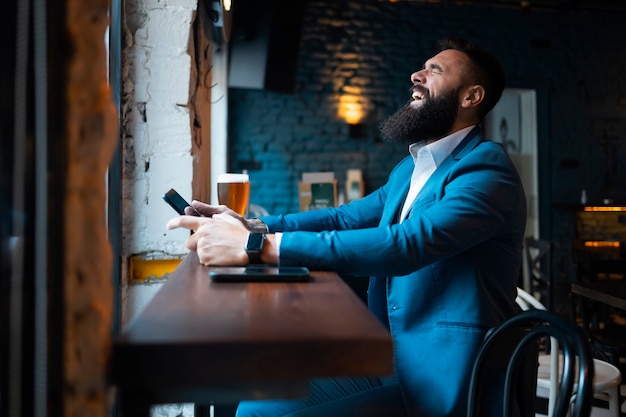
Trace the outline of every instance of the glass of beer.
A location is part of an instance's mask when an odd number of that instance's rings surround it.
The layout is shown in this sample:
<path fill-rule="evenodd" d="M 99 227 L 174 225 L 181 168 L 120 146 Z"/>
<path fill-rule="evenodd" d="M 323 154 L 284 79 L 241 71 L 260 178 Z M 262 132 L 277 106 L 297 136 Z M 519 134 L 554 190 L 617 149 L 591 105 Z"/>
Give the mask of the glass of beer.
<path fill-rule="evenodd" d="M 248 174 L 224 173 L 218 175 L 217 186 L 219 204 L 222 204 L 227 206 L 242 216 L 244 216 L 248 207 L 250 186 Z"/>

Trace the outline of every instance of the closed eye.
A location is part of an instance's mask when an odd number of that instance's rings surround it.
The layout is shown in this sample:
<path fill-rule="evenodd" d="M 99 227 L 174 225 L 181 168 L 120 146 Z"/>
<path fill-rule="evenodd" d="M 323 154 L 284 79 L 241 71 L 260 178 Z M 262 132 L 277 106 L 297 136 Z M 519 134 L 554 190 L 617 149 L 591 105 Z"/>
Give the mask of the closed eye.
<path fill-rule="evenodd" d="M 444 72 L 443 69 L 439 64 L 430 62 L 426 62 L 422 69 L 422 70 L 426 70 L 434 74 L 441 74 Z"/>
<path fill-rule="evenodd" d="M 430 72 L 438 74 L 443 73 L 443 68 L 436 64 L 430 64 L 429 66 Z"/>

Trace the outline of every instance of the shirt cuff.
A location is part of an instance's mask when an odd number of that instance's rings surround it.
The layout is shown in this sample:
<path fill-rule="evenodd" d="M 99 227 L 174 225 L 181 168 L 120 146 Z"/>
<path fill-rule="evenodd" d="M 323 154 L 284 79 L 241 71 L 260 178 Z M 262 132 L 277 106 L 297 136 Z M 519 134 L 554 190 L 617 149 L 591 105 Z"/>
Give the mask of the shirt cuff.
<path fill-rule="evenodd" d="M 283 233 L 279 232 L 278 232 L 274 234 L 275 238 L 276 251 L 278 260 L 277 264 L 280 265 L 280 245 Z"/>

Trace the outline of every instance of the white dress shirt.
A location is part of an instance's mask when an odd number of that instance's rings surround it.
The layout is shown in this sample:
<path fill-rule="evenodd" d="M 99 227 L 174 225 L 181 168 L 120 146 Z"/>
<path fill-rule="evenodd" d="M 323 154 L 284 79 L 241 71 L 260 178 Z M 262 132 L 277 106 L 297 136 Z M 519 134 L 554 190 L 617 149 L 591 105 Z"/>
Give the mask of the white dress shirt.
<path fill-rule="evenodd" d="M 418 143 L 414 143 L 409 146 L 409 151 L 414 160 L 415 166 L 412 175 L 409 191 L 404 203 L 399 220 L 401 223 L 405 218 L 416 197 L 426 182 L 439 165 L 445 160 L 465 137 L 475 126 L 470 126 L 427 145 L 422 145 Z"/>

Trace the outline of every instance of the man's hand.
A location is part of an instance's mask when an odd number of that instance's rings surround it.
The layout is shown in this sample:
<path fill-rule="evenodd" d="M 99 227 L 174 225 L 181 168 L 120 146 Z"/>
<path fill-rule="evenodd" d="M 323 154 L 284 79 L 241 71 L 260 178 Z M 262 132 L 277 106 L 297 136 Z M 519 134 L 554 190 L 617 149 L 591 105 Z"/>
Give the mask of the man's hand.
<path fill-rule="evenodd" d="M 246 219 L 244 218 L 236 212 L 224 205 L 213 206 L 196 200 L 193 200 L 190 207 L 185 208 L 185 215 L 195 215 L 198 213 L 205 217 L 211 217 L 218 214 L 225 214 L 241 222 L 248 231 L 251 231 L 263 233 L 268 232 L 265 225 L 260 219 Z"/>
<path fill-rule="evenodd" d="M 213 215 L 225 213 L 245 223 L 245 219 L 237 213 L 224 205 L 211 205 L 201 202 L 197 200 L 192 200 L 191 204 L 192 208 L 185 208 L 185 215 L 191 215 L 196 211 L 200 214 L 205 217 L 212 217 Z"/>
<path fill-rule="evenodd" d="M 199 213 L 207 217 L 201 217 L 185 215 L 171 219 L 166 226 L 168 230 L 182 227 L 195 231 L 186 241 L 186 247 L 190 250 L 196 251 L 201 263 L 207 265 L 247 265 L 249 261 L 244 248 L 246 243 L 249 232 L 242 217 L 225 206 L 211 206 L 195 201 L 191 203 Z"/>

